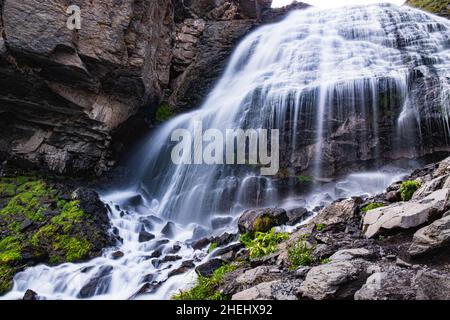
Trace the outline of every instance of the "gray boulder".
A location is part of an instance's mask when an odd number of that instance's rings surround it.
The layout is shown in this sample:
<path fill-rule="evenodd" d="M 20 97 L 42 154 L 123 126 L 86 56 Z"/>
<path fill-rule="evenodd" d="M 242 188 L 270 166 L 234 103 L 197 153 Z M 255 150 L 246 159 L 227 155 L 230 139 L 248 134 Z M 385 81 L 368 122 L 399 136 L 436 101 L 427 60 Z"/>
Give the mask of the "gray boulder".
<path fill-rule="evenodd" d="M 343 222 L 347 221 L 352 218 L 357 214 L 359 205 L 363 202 L 361 198 L 357 197 L 352 198 L 335 202 L 321 210 L 315 218 L 313 218 L 312 223 L 319 224 L 329 225 Z"/>
<path fill-rule="evenodd" d="M 423 199 L 414 201 L 396 203 L 388 206 L 368 211 L 365 216 L 363 222 L 363 231 L 367 237 L 371 238 L 381 233 L 386 230 L 401 229 L 410 229 L 421 225 L 427 222 L 432 218 L 437 216 L 448 210 L 449 208 L 448 198 L 450 194 L 450 189 L 446 188 L 432 193 Z"/>
<path fill-rule="evenodd" d="M 418 230 L 414 235 L 413 240 L 407 252 L 412 256 L 417 256 L 429 253 L 436 249 L 444 247 L 450 245 L 450 215 L 435 221 L 431 224 Z"/>
<path fill-rule="evenodd" d="M 377 272 L 371 275 L 363 286 L 354 295 L 355 300 L 414 300 L 416 295 L 415 282 L 415 271 L 398 267 L 393 267 L 383 272 Z"/>
<path fill-rule="evenodd" d="M 351 297 L 360 286 L 360 282 L 364 280 L 366 275 L 365 271 L 367 267 L 367 262 L 359 260 L 354 260 L 352 261 L 339 261 L 313 267 L 306 276 L 305 280 L 301 285 L 299 289 L 301 294 L 303 297 L 315 300 L 334 299 L 343 299 Z"/>

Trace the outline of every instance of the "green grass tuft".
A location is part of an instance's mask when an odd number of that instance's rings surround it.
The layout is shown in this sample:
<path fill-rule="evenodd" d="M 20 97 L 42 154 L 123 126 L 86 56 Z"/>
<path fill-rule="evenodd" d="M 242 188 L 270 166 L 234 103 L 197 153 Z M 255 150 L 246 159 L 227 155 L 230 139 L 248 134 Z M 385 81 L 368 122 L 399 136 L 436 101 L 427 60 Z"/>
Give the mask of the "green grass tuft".
<path fill-rule="evenodd" d="M 207 277 L 199 276 L 197 282 L 195 286 L 189 290 L 180 292 L 180 293 L 173 296 L 171 300 L 225 300 L 228 298 L 221 293 L 217 291 L 217 287 L 222 283 L 223 279 L 226 274 L 235 270 L 237 266 L 231 265 L 223 265 L 215 271 L 211 277 Z"/>
<path fill-rule="evenodd" d="M 288 257 L 290 264 L 289 269 L 294 270 L 300 266 L 306 266 L 311 265 L 314 261 L 312 254 L 312 249 L 308 243 L 305 237 L 301 237 L 298 241 L 292 244 L 288 249 Z"/>
<path fill-rule="evenodd" d="M 363 206 L 361 209 L 364 212 L 368 212 L 368 211 L 382 207 L 386 206 L 385 205 L 384 203 L 376 202 L 372 202 L 374 203 L 369 203 Z"/>
<path fill-rule="evenodd" d="M 400 187 L 400 192 L 402 201 L 409 201 L 412 197 L 415 191 L 417 191 L 420 187 L 421 186 L 420 182 L 413 180 L 409 180 L 402 182 L 402 183 Z"/>

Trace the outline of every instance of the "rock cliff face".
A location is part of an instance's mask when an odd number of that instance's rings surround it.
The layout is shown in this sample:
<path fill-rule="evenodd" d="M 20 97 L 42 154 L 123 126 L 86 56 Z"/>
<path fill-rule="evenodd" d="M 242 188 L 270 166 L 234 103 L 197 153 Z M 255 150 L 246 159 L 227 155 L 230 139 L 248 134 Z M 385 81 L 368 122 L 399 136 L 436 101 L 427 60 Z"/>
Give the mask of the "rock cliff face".
<path fill-rule="evenodd" d="M 29 0 L 20 1 L 0 0 L 0 160 L 12 160 L 67 174 L 90 173 L 101 173 L 113 165 L 114 154 L 133 138 L 137 130 L 145 128 L 145 120 L 152 119 L 161 101 L 165 101 L 176 111 L 197 106 L 205 96 L 222 70 L 235 42 L 257 24 L 254 0 L 191 0 L 157 0 L 153 1 L 133 0 L 118 1 L 56 0 L 45 1 Z M 70 30 L 66 24 L 70 14 L 66 12 L 69 5 L 78 5 L 81 10 L 81 29 Z M 264 21 L 271 21 L 284 14 L 287 10 L 270 10 L 270 0 L 267 5 L 260 8 Z"/>
<path fill-rule="evenodd" d="M 0 152 L 2 158 L 18 158 L 60 172 L 91 171 L 101 172 L 107 167 L 110 155 L 111 133 L 123 123 L 141 107 L 157 102 L 164 88 L 169 83 L 169 68 L 171 57 L 172 3 L 166 0 L 146 1 L 73 1 L 81 7 L 82 25 L 80 30 L 71 30 L 66 26 L 68 1 L 54 0 L 44 2 L 32 0 L 16 1 L 6 0 L 1 3 L 1 12 L 0 99 L 1 129 Z"/>

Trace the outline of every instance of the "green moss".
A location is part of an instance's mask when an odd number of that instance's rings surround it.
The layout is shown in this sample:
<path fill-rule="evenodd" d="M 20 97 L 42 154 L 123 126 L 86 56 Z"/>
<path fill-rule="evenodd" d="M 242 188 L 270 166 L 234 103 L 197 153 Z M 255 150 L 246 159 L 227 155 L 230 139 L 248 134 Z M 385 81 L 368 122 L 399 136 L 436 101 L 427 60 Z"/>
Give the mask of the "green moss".
<path fill-rule="evenodd" d="M 250 258 L 254 259 L 260 257 L 276 252 L 278 248 L 278 244 L 285 240 L 289 239 L 289 234 L 281 232 L 276 234 L 273 227 L 269 232 L 265 233 L 261 232 L 257 232 L 253 235 L 247 233 L 240 236 L 240 240 L 245 246 L 249 251 Z"/>
<path fill-rule="evenodd" d="M 60 198 L 59 193 L 41 179 L 23 176 L 25 177 L 4 178 L 0 179 L 0 194 L 5 202 L 4 207 L 0 209 L 0 225 L 7 226 L 1 231 L 5 236 L 0 239 L 0 294 L 10 290 L 12 277 L 24 266 L 19 263 L 22 259 L 22 253 L 28 253 L 41 257 L 44 253 L 48 258 L 47 263 L 54 264 L 79 261 L 90 256 L 93 249 L 93 243 L 98 235 L 92 228 L 90 215 L 88 217 L 79 206 L 79 201 L 68 201 Z M 34 222 L 32 227 L 25 232 L 21 232 L 20 228 L 22 223 L 28 220 Z M 80 233 L 79 224 L 83 224 L 84 233 Z"/>
<path fill-rule="evenodd" d="M 15 234 L 19 234 L 20 232 L 20 227 L 21 225 L 19 221 L 12 221 L 14 222 L 10 223 L 8 227 L 11 232 Z"/>
<path fill-rule="evenodd" d="M 402 183 L 400 187 L 400 193 L 402 201 L 409 201 L 412 197 L 415 191 L 417 191 L 420 187 L 421 186 L 420 182 L 413 180 L 409 180 L 402 182 Z"/>
<path fill-rule="evenodd" d="M 235 270 L 237 266 L 231 265 L 223 265 L 214 272 L 210 278 L 201 276 L 198 277 L 197 282 L 193 288 L 189 290 L 180 292 L 180 293 L 173 296 L 171 300 L 225 300 L 228 298 L 221 293 L 217 291 L 217 287 L 223 282 L 223 279 L 226 274 Z"/>
<path fill-rule="evenodd" d="M 9 183 L 2 179 L 1 181 L 0 179 L 0 196 L 12 196 L 15 194 L 16 186 L 15 184 Z"/>
<path fill-rule="evenodd" d="M 298 181 L 303 184 L 310 184 L 314 182 L 314 178 L 310 176 L 302 175 L 301 175 L 297 177 Z"/>
<path fill-rule="evenodd" d="M 409 0 L 406 4 L 434 13 L 441 13 L 446 11 L 449 4 L 448 1 L 438 0 Z"/>
<path fill-rule="evenodd" d="M 264 215 L 257 217 L 254 223 L 254 228 L 255 232 L 265 232 L 269 231 L 272 227 L 273 225 L 273 221 L 271 217 L 267 215 Z"/>
<path fill-rule="evenodd" d="M 85 213 L 79 208 L 79 201 L 73 201 L 67 202 L 63 200 L 58 202 L 58 207 L 61 211 L 59 215 L 52 218 L 52 223 L 63 227 L 64 232 L 69 232 L 73 225 L 81 222 Z"/>
<path fill-rule="evenodd" d="M 1 264 L 0 262 L 0 295 L 4 293 L 5 293 L 11 289 L 13 276 L 14 275 L 14 271 L 11 267 L 6 264 Z"/>
<path fill-rule="evenodd" d="M 173 116 L 173 112 L 169 104 L 167 103 L 162 103 L 158 108 L 156 112 L 155 119 L 158 122 L 163 122 L 167 120 Z"/>
<path fill-rule="evenodd" d="M 91 249 L 91 244 L 85 239 L 78 239 L 74 237 L 70 237 L 66 235 L 58 236 L 54 246 L 55 250 L 62 250 L 65 254 L 65 260 L 68 262 L 73 262 L 78 261 L 82 259 L 88 255 Z"/>
<path fill-rule="evenodd" d="M 290 264 L 289 269 L 293 270 L 301 266 L 306 266 L 311 265 L 314 261 L 312 254 L 312 250 L 311 246 L 307 242 L 305 237 L 301 237 L 299 240 L 289 246 L 288 251 L 288 257 Z"/>
<path fill-rule="evenodd" d="M 12 198 L 2 210 L 0 210 L 0 215 L 15 215 L 20 214 L 34 222 L 41 221 L 44 219 L 44 213 L 48 206 L 46 203 L 55 196 L 55 191 L 47 186 L 43 181 L 39 180 L 31 181 L 25 178 L 22 178 L 15 182 L 19 185 L 14 190 L 15 194 Z"/>
<path fill-rule="evenodd" d="M 385 205 L 384 203 L 376 202 L 372 202 L 374 203 L 369 203 L 365 205 L 360 209 L 364 212 L 365 212 L 382 207 L 386 206 Z"/>
<path fill-rule="evenodd" d="M 0 264 L 4 264 L 20 260 L 21 258 L 21 244 L 19 239 L 15 237 L 11 236 L 7 236 L 9 237 L 5 237 L 0 240 Z"/>
<path fill-rule="evenodd" d="M 46 243 L 51 245 L 56 252 L 50 256 L 50 263 L 55 264 L 63 261 L 72 262 L 78 261 L 88 256 L 91 251 L 92 247 L 90 243 L 87 239 L 81 239 L 63 234 L 59 234 L 59 227 L 55 224 L 49 224 L 39 229 L 32 237 L 30 243 L 35 247 L 39 247 Z"/>
<path fill-rule="evenodd" d="M 33 235 L 30 241 L 30 242 L 34 247 L 38 247 L 42 246 L 45 242 L 43 241 L 50 242 L 57 237 L 57 233 L 58 235 L 58 230 L 57 226 L 53 224 L 49 224 L 42 227 Z"/>
<path fill-rule="evenodd" d="M 326 227 L 326 225 L 322 223 L 317 224 L 315 225 L 315 229 L 320 232 L 324 230 Z"/>

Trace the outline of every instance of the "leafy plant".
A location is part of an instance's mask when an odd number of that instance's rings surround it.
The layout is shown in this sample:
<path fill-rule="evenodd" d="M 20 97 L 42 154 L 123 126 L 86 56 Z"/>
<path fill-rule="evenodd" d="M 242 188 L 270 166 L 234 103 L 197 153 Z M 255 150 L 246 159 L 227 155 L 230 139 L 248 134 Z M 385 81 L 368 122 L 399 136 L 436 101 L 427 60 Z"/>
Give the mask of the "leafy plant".
<path fill-rule="evenodd" d="M 365 212 L 382 207 L 386 206 L 385 205 L 384 203 L 376 202 L 372 202 L 374 203 L 369 203 L 365 205 L 360 209 L 364 212 Z"/>
<path fill-rule="evenodd" d="M 300 266 L 307 266 L 313 263 L 314 259 L 312 255 L 312 250 L 305 237 L 301 237 L 298 241 L 291 245 L 288 249 L 288 258 L 291 265 L 288 267 L 292 270 L 297 268 Z"/>
<path fill-rule="evenodd" d="M 402 183 L 400 187 L 400 192 L 402 201 L 409 201 L 412 197 L 415 191 L 417 191 L 420 187 L 421 186 L 420 182 L 413 180 L 409 180 L 402 182 Z"/>
<path fill-rule="evenodd" d="M 226 274 L 235 270 L 237 266 L 231 265 L 224 265 L 214 271 L 212 277 L 207 277 L 199 276 L 196 284 L 192 289 L 185 291 L 181 291 L 180 293 L 173 296 L 171 300 L 226 300 L 227 297 L 222 294 L 223 293 L 217 291 L 217 287 L 222 283 L 223 279 Z"/>
<path fill-rule="evenodd" d="M 315 229 L 320 232 L 324 230 L 326 227 L 326 225 L 322 223 L 317 224 L 315 225 Z"/>
<path fill-rule="evenodd" d="M 252 259 L 260 257 L 276 252 L 278 244 L 285 240 L 289 238 L 288 234 L 283 232 L 275 233 L 275 229 L 273 227 L 268 233 L 260 232 L 256 232 L 253 236 L 247 233 L 240 236 L 240 240 L 246 247 L 248 249 L 250 257 Z"/>

